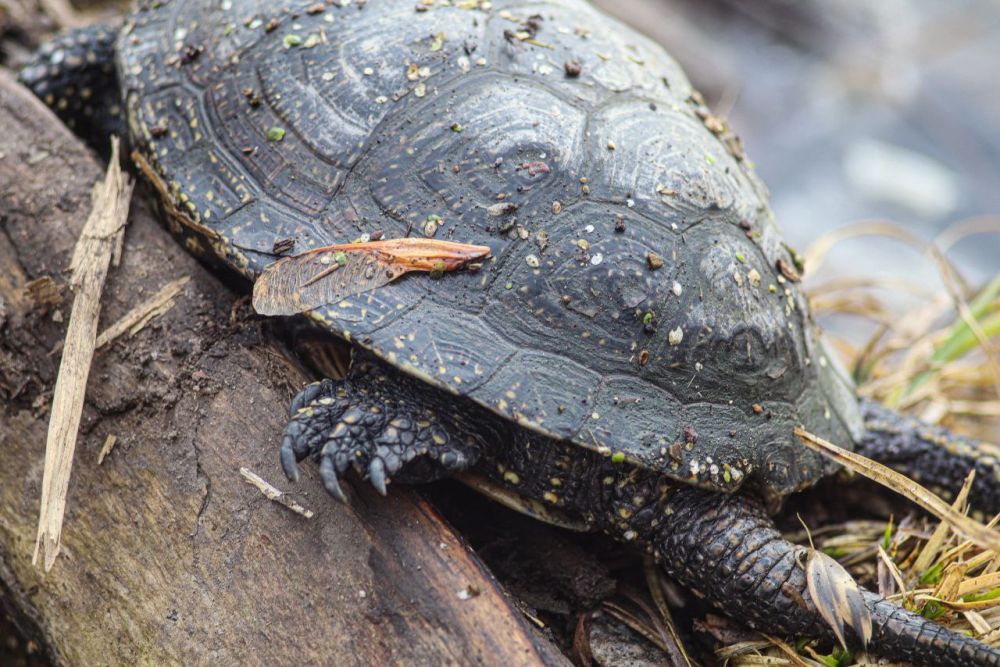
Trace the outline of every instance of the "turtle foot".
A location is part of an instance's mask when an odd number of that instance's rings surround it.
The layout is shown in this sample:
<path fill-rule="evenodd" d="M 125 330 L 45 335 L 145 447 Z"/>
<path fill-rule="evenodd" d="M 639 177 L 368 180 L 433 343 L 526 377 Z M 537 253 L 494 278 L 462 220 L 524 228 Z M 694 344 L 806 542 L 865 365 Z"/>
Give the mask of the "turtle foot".
<path fill-rule="evenodd" d="M 410 483 L 429 482 L 470 467 L 478 460 L 480 448 L 474 437 L 462 439 L 448 414 L 419 402 L 420 394 L 404 391 L 395 382 L 401 379 L 382 375 L 368 375 L 341 381 L 327 380 L 309 385 L 292 401 L 291 420 L 286 429 L 281 450 L 281 462 L 287 476 L 293 481 L 298 478 L 298 461 L 310 456 L 318 461 L 322 481 L 329 494 L 347 503 L 342 481 L 352 468 L 360 478 L 365 479 L 382 495 L 386 495 L 388 483 L 394 480 Z"/>
<path fill-rule="evenodd" d="M 687 487 L 676 490 L 669 498 L 661 519 L 655 527 L 635 526 L 644 534 L 652 533 L 656 550 L 666 571 L 677 580 L 701 592 L 709 601 L 749 626 L 770 634 L 823 638 L 834 642 L 835 636 L 855 648 L 863 648 L 867 638 L 869 652 L 892 660 L 930 667 L 1000 667 L 1000 649 L 944 627 L 854 585 L 857 609 L 825 599 L 821 585 L 815 588 L 821 599 L 814 599 L 807 580 L 809 567 L 808 549 L 786 542 L 757 501 L 738 495 L 725 495 Z M 831 615 L 839 618 L 839 634 L 829 620 Z M 870 630 L 859 634 L 856 628 L 870 623 Z M 868 623 L 853 623 L 867 615 Z M 844 591 L 853 588 L 839 583 Z"/>

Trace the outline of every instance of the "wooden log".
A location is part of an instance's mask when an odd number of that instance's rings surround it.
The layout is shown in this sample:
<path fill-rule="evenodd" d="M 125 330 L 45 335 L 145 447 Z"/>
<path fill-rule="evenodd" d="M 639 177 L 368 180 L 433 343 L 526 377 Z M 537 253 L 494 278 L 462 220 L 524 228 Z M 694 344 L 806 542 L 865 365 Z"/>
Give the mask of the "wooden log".
<path fill-rule="evenodd" d="M 110 273 L 104 295 L 100 331 L 110 328 L 146 299 L 158 303 L 158 314 L 133 335 L 121 334 L 95 353 L 70 487 L 61 553 L 50 573 L 30 565 L 39 507 L 46 426 L 67 312 L 65 268 L 89 207 L 89 191 L 102 170 L 85 148 L 33 97 L 0 71 L 0 585 L 61 664 L 566 664 L 566 659 L 517 612 L 476 557 L 417 493 L 394 487 L 386 500 L 359 486 L 349 507 L 335 503 L 323 492 L 313 466 L 303 466 L 304 480 L 292 487 L 281 475 L 276 452 L 291 395 L 307 378 L 269 340 L 260 321 L 163 231 L 141 198 L 135 203 L 120 267 Z M 315 515 L 309 519 L 268 498 L 240 474 L 243 467 L 280 488 Z M 190 276 L 167 309 L 155 294 L 181 276 Z"/>

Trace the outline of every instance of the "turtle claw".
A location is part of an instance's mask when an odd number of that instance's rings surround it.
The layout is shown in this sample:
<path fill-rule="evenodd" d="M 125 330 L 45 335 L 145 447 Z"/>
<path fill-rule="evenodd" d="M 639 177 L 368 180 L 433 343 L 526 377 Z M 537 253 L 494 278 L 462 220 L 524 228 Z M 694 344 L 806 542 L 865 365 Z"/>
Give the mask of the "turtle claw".
<path fill-rule="evenodd" d="M 280 459 L 283 471 L 287 479 L 293 482 L 299 481 L 299 472 L 297 463 L 299 459 L 294 450 L 293 441 L 290 435 L 286 435 L 283 440 L 280 452 Z"/>
<path fill-rule="evenodd" d="M 380 495 L 387 496 L 387 487 L 386 470 L 385 465 L 381 458 L 376 457 L 370 462 L 368 473 L 368 478 L 373 487 L 377 490 Z"/>
<path fill-rule="evenodd" d="M 332 459 L 327 456 L 322 456 L 320 463 L 320 476 L 324 487 L 330 495 L 343 503 L 348 504 L 348 499 L 340 484 L 339 477 L 335 469 Z"/>

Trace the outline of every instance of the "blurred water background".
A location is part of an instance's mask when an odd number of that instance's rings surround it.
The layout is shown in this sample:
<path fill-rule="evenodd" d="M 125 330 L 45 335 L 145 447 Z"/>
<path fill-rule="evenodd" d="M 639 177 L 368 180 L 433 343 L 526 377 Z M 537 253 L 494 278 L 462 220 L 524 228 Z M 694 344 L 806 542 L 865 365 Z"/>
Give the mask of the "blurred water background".
<path fill-rule="evenodd" d="M 595 0 L 604 9 L 659 41 L 677 58 L 715 111 L 727 116 L 772 193 L 772 206 L 790 244 L 802 250 L 824 233 L 863 221 L 891 220 L 926 241 L 973 228 L 993 229 L 957 240 L 947 254 L 974 285 L 1000 273 L 1000 136 L 1000 3 L 995 0 L 675 0 Z M 902 278 L 916 289 L 941 290 L 935 265 L 921 252 L 890 239 L 867 236 L 838 244 L 812 280 L 827 274 Z"/>

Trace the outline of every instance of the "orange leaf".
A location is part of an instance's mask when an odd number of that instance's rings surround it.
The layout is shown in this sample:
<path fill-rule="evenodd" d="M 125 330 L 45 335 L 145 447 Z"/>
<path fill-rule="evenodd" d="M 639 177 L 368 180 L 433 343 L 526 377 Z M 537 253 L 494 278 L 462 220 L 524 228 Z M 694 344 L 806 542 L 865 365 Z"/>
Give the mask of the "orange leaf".
<path fill-rule="evenodd" d="M 475 260 L 489 257 L 490 247 L 419 238 L 403 238 L 390 240 L 334 245 L 316 249 L 277 261 L 264 270 L 254 285 L 253 304 L 256 311 L 263 315 L 294 315 L 384 286 L 408 272 L 418 271 L 440 273 L 456 270 Z"/>

